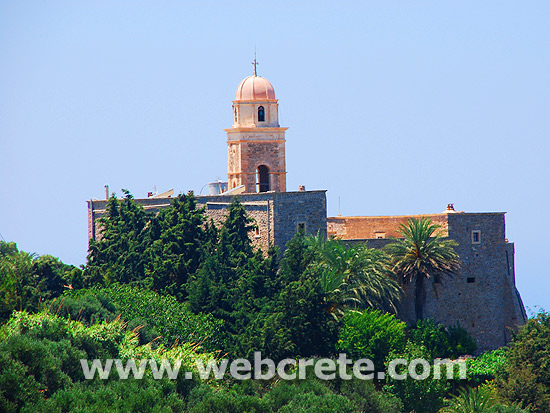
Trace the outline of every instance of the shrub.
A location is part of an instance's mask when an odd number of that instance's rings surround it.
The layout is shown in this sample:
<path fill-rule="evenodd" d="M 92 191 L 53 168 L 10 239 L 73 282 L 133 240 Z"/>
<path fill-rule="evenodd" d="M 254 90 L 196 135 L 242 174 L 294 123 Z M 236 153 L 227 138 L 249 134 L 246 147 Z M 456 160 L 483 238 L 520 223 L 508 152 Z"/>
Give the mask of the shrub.
<path fill-rule="evenodd" d="M 486 381 L 493 380 L 497 375 L 499 371 L 502 371 L 507 363 L 506 348 L 502 348 L 484 353 L 474 359 L 466 359 L 467 367 L 467 376 L 470 385 L 479 385 Z"/>
<path fill-rule="evenodd" d="M 500 397 L 511 403 L 516 403 L 523 408 L 529 408 L 533 413 L 550 411 L 550 314 L 546 312 L 541 312 L 534 319 L 530 319 L 519 331 L 507 352 L 507 361 L 503 370 L 497 372 L 497 388 Z"/>
<path fill-rule="evenodd" d="M 352 359 L 367 358 L 373 360 L 376 370 L 380 371 L 384 371 L 384 363 L 390 351 L 395 351 L 399 352 L 403 350 L 405 343 L 405 323 L 400 321 L 393 315 L 383 313 L 377 310 L 366 310 L 362 312 L 357 312 L 353 311 L 346 313 L 343 319 L 343 325 L 340 331 L 338 343 L 338 348 L 347 353 Z"/>
<path fill-rule="evenodd" d="M 443 377 L 440 379 L 433 379 L 433 366 L 427 379 L 421 380 L 415 380 L 409 377 L 403 380 L 396 380 L 387 375 L 387 381 L 384 390 L 395 395 L 400 398 L 403 403 L 404 411 L 408 412 L 423 413 L 437 412 L 443 405 L 444 398 L 450 387 L 449 382 Z M 391 352 L 387 359 L 388 361 L 401 358 L 407 360 L 407 366 L 398 366 L 397 371 L 398 374 L 406 374 L 406 370 L 410 361 L 414 359 L 430 360 L 430 352 L 424 347 L 408 342 L 403 353 Z"/>
<path fill-rule="evenodd" d="M 432 319 L 427 319 L 423 320 L 419 320 L 415 328 L 409 330 L 409 337 L 410 341 L 418 345 L 423 345 L 427 350 L 431 359 L 440 358 L 457 358 L 462 355 L 473 354 L 477 347 L 476 343 L 472 336 L 462 327 L 458 324 L 448 327 L 448 328 L 441 324 L 437 323 Z"/>
<path fill-rule="evenodd" d="M 63 300 L 62 314 L 86 321 L 90 323 L 105 319 L 112 320 L 120 314 L 122 319 L 128 322 L 132 329 L 141 326 L 140 335 L 142 344 L 160 336 L 157 342 L 169 347 L 176 343 L 190 342 L 199 345 L 206 351 L 212 351 L 224 348 L 224 341 L 223 322 L 208 314 L 194 314 L 172 296 L 162 296 L 155 292 L 125 285 L 114 285 L 107 288 L 95 288 L 68 292 Z"/>

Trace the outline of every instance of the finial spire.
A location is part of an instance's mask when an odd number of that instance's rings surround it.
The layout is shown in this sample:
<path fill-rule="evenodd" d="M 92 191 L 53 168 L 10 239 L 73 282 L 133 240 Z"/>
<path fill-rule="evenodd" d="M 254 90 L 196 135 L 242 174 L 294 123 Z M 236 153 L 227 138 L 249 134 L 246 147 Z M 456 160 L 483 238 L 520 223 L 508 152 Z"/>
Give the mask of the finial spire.
<path fill-rule="evenodd" d="M 256 50 L 255 52 L 254 59 L 252 63 L 251 64 L 253 65 L 254 69 L 254 76 L 257 76 L 257 65 L 259 64 L 256 59 Z"/>

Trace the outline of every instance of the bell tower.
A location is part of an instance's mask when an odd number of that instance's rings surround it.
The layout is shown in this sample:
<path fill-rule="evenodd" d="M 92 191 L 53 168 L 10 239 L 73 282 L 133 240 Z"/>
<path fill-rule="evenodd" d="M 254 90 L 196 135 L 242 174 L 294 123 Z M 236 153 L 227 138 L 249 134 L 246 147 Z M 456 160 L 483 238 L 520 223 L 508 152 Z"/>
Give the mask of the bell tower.
<path fill-rule="evenodd" d="M 226 129 L 228 149 L 228 188 L 232 189 L 241 185 L 245 186 L 244 193 L 252 193 L 272 191 L 279 192 L 286 192 L 285 141 L 285 132 L 288 128 L 281 128 L 278 121 L 278 101 L 275 96 L 274 88 L 268 80 L 257 75 L 256 69 L 257 61 L 253 60 L 254 74 L 245 78 L 238 86 L 235 99 L 233 103 L 233 123 L 232 128 Z"/>

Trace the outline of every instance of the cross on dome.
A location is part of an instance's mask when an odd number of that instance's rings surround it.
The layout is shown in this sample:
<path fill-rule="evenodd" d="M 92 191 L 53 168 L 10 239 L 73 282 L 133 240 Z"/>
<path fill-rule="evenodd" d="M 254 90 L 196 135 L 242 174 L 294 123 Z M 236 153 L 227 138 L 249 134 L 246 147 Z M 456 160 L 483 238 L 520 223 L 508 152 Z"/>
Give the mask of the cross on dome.
<path fill-rule="evenodd" d="M 254 76 L 257 76 L 257 65 L 259 65 L 259 64 L 256 59 L 256 52 L 254 58 L 254 60 L 250 63 L 253 65 L 254 69 Z"/>

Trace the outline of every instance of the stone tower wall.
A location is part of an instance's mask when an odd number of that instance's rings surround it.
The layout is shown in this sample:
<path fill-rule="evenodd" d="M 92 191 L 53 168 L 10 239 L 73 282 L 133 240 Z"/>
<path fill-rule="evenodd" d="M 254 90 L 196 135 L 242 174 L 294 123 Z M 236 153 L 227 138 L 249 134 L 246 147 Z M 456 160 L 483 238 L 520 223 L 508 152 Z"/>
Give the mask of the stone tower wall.
<path fill-rule="evenodd" d="M 236 128 L 226 130 L 228 134 L 228 181 L 230 189 L 240 185 L 245 185 L 245 193 L 258 193 L 256 178 L 257 167 L 261 165 L 267 166 L 269 170 L 270 191 L 279 192 L 286 192 L 285 132 L 286 128 L 252 128 L 248 129 Z"/>

